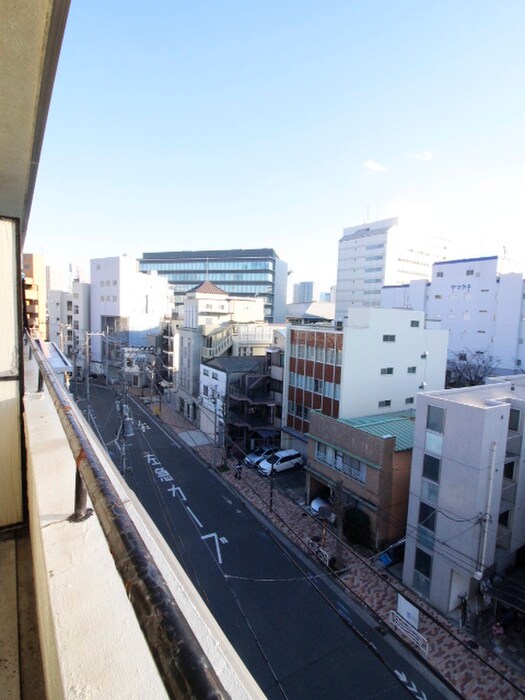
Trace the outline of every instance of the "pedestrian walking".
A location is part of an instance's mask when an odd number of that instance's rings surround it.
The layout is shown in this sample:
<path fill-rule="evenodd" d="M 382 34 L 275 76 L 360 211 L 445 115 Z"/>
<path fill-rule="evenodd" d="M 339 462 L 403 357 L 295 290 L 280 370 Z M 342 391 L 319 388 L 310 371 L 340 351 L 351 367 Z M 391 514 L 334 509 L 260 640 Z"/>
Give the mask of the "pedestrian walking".
<path fill-rule="evenodd" d="M 241 461 L 239 461 L 235 467 L 235 478 L 240 480 L 241 478 L 242 480 L 242 469 L 243 465 Z"/>

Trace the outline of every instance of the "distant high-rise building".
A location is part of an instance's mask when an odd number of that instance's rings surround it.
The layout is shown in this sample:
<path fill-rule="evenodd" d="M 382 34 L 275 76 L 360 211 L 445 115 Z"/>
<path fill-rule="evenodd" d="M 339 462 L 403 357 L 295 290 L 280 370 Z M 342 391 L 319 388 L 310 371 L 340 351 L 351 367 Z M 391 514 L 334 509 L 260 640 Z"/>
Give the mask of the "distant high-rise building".
<path fill-rule="evenodd" d="M 308 303 L 314 301 L 314 281 L 305 281 L 294 284 L 293 291 L 293 303 Z"/>
<path fill-rule="evenodd" d="M 265 321 L 279 323 L 284 322 L 286 309 L 286 295 L 288 271 L 288 265 L 281 260 L 273 249 L 263 248 L 261 249 L 240 249 L 144 253 L 140 263 L 140 271 L 147 272 L 155 270 L 169 281 L 174 288 L 176 311 L 181 316 L 185 293 L 206 281 L 211 282 L 219 287 L 231 297 L 261 297 L 264 301 Z"/>
<path fill-rule="evenodd" d="M 446 241 L 432 236 L 426 237 L 402 230 L 396 217 L 344 229 L 343 237 L 339 241 L 336 305 L 336 318 L 340 320 L 345 318 L 349 308 L 361 306 L 380 306 L 381 298 L 381 288 L 385 285 L 394 285 L 403 284 L 415 279 L 429 278 L 432 263 L 446 258 Z"/>

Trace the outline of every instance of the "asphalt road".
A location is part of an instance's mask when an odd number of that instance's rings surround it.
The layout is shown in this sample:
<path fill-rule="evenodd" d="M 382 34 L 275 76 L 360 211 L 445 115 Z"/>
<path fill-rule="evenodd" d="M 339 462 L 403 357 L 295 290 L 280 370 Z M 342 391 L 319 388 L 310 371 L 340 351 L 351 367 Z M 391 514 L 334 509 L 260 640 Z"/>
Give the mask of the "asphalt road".
<path fill-rule="evenodd" d="M 356 698 L 360 700 L 410 697 L 425 700 L 445 697 L 430 675 L 415 668 L 408 654 L 395 649 L 350 606 L 326 573 L 289 546 L 269 526 L 265 527 L 223 481 L 130 398 L 129 403 L 135 434 L 125 442 L 126 467 L 123 475 L 139 497 L 231 642 L 268 698 Z M 117 466 L 123 466 L 123 441 L 115 439 L 120 421 L 112 390 L 91 386 L 92 422 Z"/>

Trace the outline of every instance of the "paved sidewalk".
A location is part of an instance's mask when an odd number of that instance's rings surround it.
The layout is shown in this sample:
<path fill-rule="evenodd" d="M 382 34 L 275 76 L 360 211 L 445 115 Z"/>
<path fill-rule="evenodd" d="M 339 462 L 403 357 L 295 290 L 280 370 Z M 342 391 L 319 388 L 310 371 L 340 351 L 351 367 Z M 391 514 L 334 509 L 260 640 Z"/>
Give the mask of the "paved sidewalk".
<path fill-rule="evenodd" d="M 395 634 L 440 676 L 463 697 L 469 700 L 506 700 L 525 697 L 525 676 L 506 664 L 496 654 L 481 646 L 472 649 L 473 638 L 458 629 L 423 600 L 356 550 L 345 545 L 342 549 L 344 566 L 339 577 L 351 597 L 362 604 L 385 627 Z M 274 485 L 271 493 L 270 479 L 261 477 L 256 470 L 244 467 L 241 479 L 235 479 L 235 469 L 218 470 L 222 477 L 292 541 L 306 553 L 311 555 L 306 543 L 308 538 L 316 538 L 322 548 L 331 556 L 336 554 L 337 543 L 335 533 L 303 507 L 284 494 Z M 175 411 L 173 404 L 162 404 L 161 419 L 206 462 L 214 467 L 221 467 L 224 452 L 215 446 L 187 420 Z M 416 649 L 408 639 L 394 630 L 390 622 L 390 610 L 396 610 L 398 592 L 420 608 L 419 633 L 428 641 L 428 650 L 425 654 Z M 230 460 L 230 468 L 237 460 Z"/>

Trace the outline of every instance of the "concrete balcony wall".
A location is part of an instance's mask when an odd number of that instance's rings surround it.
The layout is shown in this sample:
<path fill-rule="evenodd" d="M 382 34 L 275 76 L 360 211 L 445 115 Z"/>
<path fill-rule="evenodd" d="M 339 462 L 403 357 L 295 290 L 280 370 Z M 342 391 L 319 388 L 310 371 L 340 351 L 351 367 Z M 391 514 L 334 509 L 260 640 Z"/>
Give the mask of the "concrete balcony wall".
<path fill-rule="evenodd" d="M 156 699 L 168 697 L 114 562 L 96 515 L 81 523 L 72 524 L 67 520 L 73 510 L 75 470 L 76 465 L 57 414 L 47 393 L 31 393 L 37 387 L 37 367 L 30 361 L 26 366 L 25 424 L 28 459 L 28 495 L 36 597 L 47 697 L 57 700 L 61 698 L 80 697 Z M 99 457 L 105 465 L 106 471 L 202 648 L 227 691 L 235 698 L 263 698 L 262 693 L 242 663 L 159 533 L 114 466 L 106 457 L 92 432 L 86 427 Z"/>

